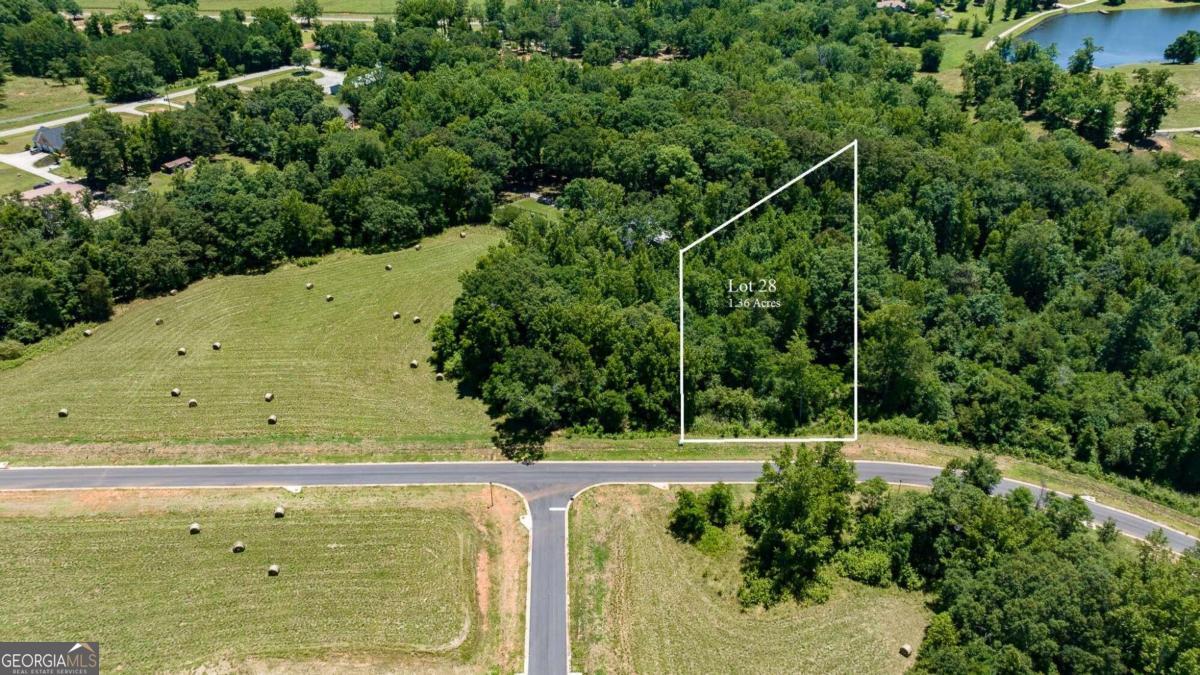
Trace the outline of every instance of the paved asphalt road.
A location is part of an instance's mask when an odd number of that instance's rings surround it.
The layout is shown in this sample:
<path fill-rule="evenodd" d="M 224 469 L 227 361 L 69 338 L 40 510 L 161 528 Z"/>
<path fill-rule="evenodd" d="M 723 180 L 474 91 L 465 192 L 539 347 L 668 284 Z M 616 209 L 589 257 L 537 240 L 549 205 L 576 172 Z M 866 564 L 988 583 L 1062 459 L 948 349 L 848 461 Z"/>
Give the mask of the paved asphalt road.
<path fill-rule="evenodd" d="M 579 491 L 602 483 L 670 483 L 753 482 L 762 472 L 761 462 L 545 462 L 530 466 L 502 462 L 416 463 L 315 465 L 231 465 L 25 468 L 0 469 L 0 490 L 19 489 L 129 487 L 191 487 L 446 484 L 503 484 L 521 493 L 528 503 L 532 525 L 526 668 L 531 675 L 568 673 L 566 549 L 567 509 Z M 936 467 L 882 462 L 856 461 L 860 480 L 879 476 L 893 484 L 928 485 L 941 469 Z M 1149 520 L 1095 503 L 1088 503 L 1098 523 L 1111 518 L 1123 533 L 1142 538 L 1160 526 Z M 1180 552 L 1197 542 L 1183 533 L 1163 528 L 1173 548 Z M 1005 479 L 996 491 L 1005 493 L 1023 484 Z"/>

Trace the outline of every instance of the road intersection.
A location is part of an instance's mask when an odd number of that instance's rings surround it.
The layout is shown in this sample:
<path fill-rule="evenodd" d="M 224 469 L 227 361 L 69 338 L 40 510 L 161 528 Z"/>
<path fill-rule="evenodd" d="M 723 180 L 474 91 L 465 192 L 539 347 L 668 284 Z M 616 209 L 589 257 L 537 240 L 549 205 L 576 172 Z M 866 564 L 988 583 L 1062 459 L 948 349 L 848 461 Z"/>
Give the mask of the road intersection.
<path fill-rule="evenodd" d="M 0 470 L 0 490 L 118 488 L 276 487 L 297 486 L 387 486 L 453 484 L 497 484 L 518 492 L 525 499 L 530 515 L 531 542 L 526 633 L 526 672 L 535 675 L 569 673 L 567 573 L 567 523 L 570 504 L 580 492 L 601 484 L 702 484 L 718 482 L 751 483 L 763 472 L 761 461 L 589 462 L 547 462 L 530 465 L 502 462 L 270 465 L 173 465 L 148 466 L 13 468 Z M 1141 539 L 1161 526 L 1173 550 L 1182 551 L 1196 544 L 1195 538 L 1141 517 L 1094 502 L 1087 503 L 1097 523 L 1112 519 L 1123 533 Z M 941 471 L 940 467 L 886 462 L 855 461 L 859 480 L 880 477 L 892 484 L 927 486 Z M 1023 486 L 1039 492 L 1040 488 L 1005 478 L 995 491 L 1002 494 Z"/>

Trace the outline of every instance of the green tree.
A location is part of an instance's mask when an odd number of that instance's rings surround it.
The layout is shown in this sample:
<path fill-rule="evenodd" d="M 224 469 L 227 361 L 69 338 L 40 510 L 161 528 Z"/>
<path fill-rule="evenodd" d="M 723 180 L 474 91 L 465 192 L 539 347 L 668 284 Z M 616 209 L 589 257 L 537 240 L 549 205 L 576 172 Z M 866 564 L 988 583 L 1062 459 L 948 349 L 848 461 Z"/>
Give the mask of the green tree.
<path fill-rule="evenodd" d="M 303 20 L 305 26 L 310 26 L 313 20 L 321 15 L 322 11 L 322 7 L 317 0 L 296 0 L 292 9 L 292 13 Z"/>
<path fill-rule="evenodd" d="M 929 40 L 920 46 L 920 68 L 921 72 L 934 73 L 939 71 L 942 58 L 944 51 L 944 47 L 938 40 Z"/>
<path fill-rule="evenodd" d="M 733 490 L 727 483 L 719 482 L 705 490 L 703 499 L 706 513 L 707 522 L 718 528 L 724 528 L 734 521 L 735 505 Z"/>
<path fill-rule="evenodd" d="M 669 522 L 668 528 L 677 539 L 691 543 L 698 541 L 704 533 L 706 526 L 706 514 L 703 500 L 697 494 L 683 487 L 676 493 L 676 505 L 672 511 Z"/>
<path fill-rule="evenodd" d="M 111 56 L 102 58 L 98 67 L 104 78 L 106 96 L 113 101 L 131 101 L 151 97 L 162 84 L 162 80 L 155 71 L 155 65 L 148 56 L 134 51 L 123 51 Z"/>
<path fill-rule="evenodd" d="M 120 117 L 104 110 L 96 110 L 83 120 L 68 124 L 64 134 L 64 151 L 74 165 L 84 170 L 89 182 L 102 188 L 112 182 L 118 182 L 124 177 L 126 170 L 125 146 L 126 132 Z"/>
<path fill-rule="evenodd" d="M 1083 74 L 1090 73 L 1094 66 L 1094 57 L 1097 52 L 1103 51 L 1103 47 L 1097 45 L 1092 37 L 1089 36 L 1084 38 L 1082 45 L 1079 49 L 1072 53 L 1068 63 L 1068 72 L 1071 74 Z"/>
<path fill-rule="evenodd" d="M 1173 41 L 1164 51 L 1164 59 L 1181 64 L 1192 64 L 1200 54 L 1200 32 L 1193 30 L 1188 30 Z"/>
<path fill-rule="evenodd" d="M 1178 107 L 1179 87 L 1171 81 L 1169 71 L 1159 69 L 1151 71 L 1145 68 L 1139 68 L 1134 75 L 1134 83 L 1128 91 L 1127 98 L 1129 105 L 1123 120 L 1123 138 L 1134 142 L 1144 140 L 1157 130 L 1168 112 Z"/>
<path fill-rule="evenodd" d="M 747 587 L 763 579 L 772 586 L 775 593 L 790 593 L 798 597 L 805 597 L 819 570 L 841 546 L 843 534 L 851 524 L 850 498 L 855 488 L 854 467 L 843 458 L 837 445 L 827 444 L 815 447 L 784 448 L 772 465 L 766 465 L 756 485 L 755 493 L 745 520 L 745 529 L 751 540 L 747 554 Z"/>

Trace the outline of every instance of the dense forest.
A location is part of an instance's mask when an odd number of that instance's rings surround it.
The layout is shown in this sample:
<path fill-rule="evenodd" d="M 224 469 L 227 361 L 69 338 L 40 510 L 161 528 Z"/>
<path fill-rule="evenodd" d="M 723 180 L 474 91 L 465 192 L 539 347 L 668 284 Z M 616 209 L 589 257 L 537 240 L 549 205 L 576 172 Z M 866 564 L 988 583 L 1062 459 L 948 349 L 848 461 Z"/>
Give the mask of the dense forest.
<path fill-rule="evenodd" d="M 1023 487 L 1004 495 L 991 495 L 1001 477 L 993 461 L 981 455 L 946 468 L 929 491 L 895 491 L 877 478 L 855 486 L 854 469 L 834 444 L 786 451 L 765 468 L 747 508 L 741 508 L 728 486 L 717 484 L 700 493 L 680 489 L 668 528 L 680 540 L 715 549 L 731 539 L 728 532 L 735 523 L 745 534 L 744 575 L 738 599 L 746 606 L 771 605 L 790 598 L 823 603 L 836 575 L 866 584 L 926 591 L 935 612 L 919 650 L 915 670 L 921 673 L 1192 673 L 1200 669 L 1200 645 L 1195 634 L 1200 558 L 1195 549 L 1175 560 L 1160 531 L 1134 545 L 1122 539 L 1112 522 L 1092 524 L 1090 511 L 1079 497 L 1038 496 Z"/>
<path fill-rule="evenodd" d="M 468 274 L 454 311 L 435 325 L 435 361 L 496 417 L 498 442 L 515 456 L 532 453 L 557 429 L 628 433 L 671 431 L 678 419 L 675 266 L 679 248 L 853 139 L 860 140 L 862 412 L 868 422 L 946 440 L 1081 463 L 1190 490 L 1199 488 L 1200 277 L 1197 273 L 1200 166 L 1168 153 L 1130 152 L 1108 140 L 1118 125 L 1132 144 L 1154 129 L 1178 93 L 1169 80 L 1148 71 L 1128 87 L 1092 70 L 1086 47 L 1062 70 L 1044 49 L 1009 41 L 967 60 L 962 96 L 917 73 L 925 66 L 911 48 L 936 38 L 939 22 L 928 15 L 880 12 L 866 0 L 827 2 L 719 0 L 609 6 L 586 2 L 489 3 L 477 18 L 456 2 L 403 0 L 392 20 L 320 26 L 315 34 L 324 64 L 351 68 L 342 96 L 362 128 L 347 127 L 309 82 L 283 82 L 248 94 L 205 88 L 189 110 L 165 113 L 123 130 L 102 112 L 73 128 L 69 151 L 93 182 L 121 196 L 122 215 L 96 223 L 60 204 L 0 209 L 0 338 L 29 344 L 76 321 L 103 319 L 111 303 L 164 292 L 205 275 L 266 269 L 284 259 L 319 254 L 340 246 L 392 248 L 448 226 L 488 220 L 500 191 L 548 188 L 560 194 L 558 218 L 498 212 L 511 236 Z M 727 264 L 786 271 L 787 310 L 753 318 L 710 311 L 700 293 L 684 299 L 698 317 L 688 376 L 690 422 L 727 435 L 844 427 L 849 408 L 846 203 L 848 164 L 834 162 L 816 179 L 788 192 L 739 228 Z M 165 157 L 224 152 L 256 161 L 257 170 L 225 162 L 204 163 L 163 196 L 138 189 L 138 179 Z"/>
<path fill-rule="evenodd" d="M 253 11 L 250 21 L 242 11 L 223 11 L 219 19 L 197 15 L 197 0 L 149 3 L 158 18 L 151 24 L 137 8 L 113 14 L 91 12 L 80 31 L 63 13 L 81 17 L 82 12 L 73 0 L 6 0 L 0 4 L 0 53 L 14 74 L 51 78 L 61 82 L 84 77 L 89 91 L 116 101 L 134 100 L 148 97 L 164 84 L 199 77 L 203 71 L 213 71 L 220 80 L 241 72 L 252 72 L 291 63 L 294 52 L 301 52 L 301 31 L 284 9 L 263 8 Z"/>

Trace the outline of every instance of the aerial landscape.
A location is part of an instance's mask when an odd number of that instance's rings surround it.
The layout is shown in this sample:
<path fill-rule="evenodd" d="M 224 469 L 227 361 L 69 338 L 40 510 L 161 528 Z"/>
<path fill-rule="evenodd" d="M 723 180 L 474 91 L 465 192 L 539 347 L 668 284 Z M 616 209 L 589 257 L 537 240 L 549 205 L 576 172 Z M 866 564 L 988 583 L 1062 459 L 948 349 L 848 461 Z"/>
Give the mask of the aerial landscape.
<path fill-rule="evenodd" d="M 0 673 L 733 673 L 1200 673 L 1200 3 L 1167 0 L 0 0 L 0 577 Z"/>

